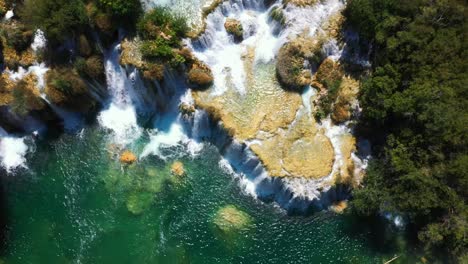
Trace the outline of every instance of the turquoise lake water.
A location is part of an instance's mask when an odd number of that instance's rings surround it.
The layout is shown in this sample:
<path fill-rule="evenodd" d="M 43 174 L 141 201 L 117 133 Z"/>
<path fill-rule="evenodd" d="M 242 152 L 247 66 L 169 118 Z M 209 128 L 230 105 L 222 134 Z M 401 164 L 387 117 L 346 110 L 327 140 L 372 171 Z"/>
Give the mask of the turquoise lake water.
<path fill-rule="evenodd" d="M 274 204 L 266 204 L 243 193 L 234 177 L 221 169 L 218 164 L 221 158 L 216 148 L 208 144 L 194 157 L 185 154 L 181 148 L 175 147 L 165 150 L 166 161 L 151 155 L 127 168 L 121 166 L 105 133 L 99 128 L 87 128 L 78 135 L 65 135 L 53 140 L 36 142 L 35 152 L 28 156 L 28 168 L 4 177 L 3 184 L 5 189 L 8 239 L 0 259 L 7 263 L 382 263 L 396 255 L 402 256 L 395 263 L 415 263 L 405 239 L 388 225 L 378 227 L 348 214 L 340 215 L 330 212 L 321 212 L 308 216 L 289 216 Z M 223 236 L 212 222 L 218 209 L 231 204 L 250 215 L 253 224 L 248 227 L 228 236 Z M 182 161 L 187 173 L 185 177 L 171 176 L 170 165 L 177 160 Z M 138 155 L 150 138 L 143 136 L 130 147 Z"/>

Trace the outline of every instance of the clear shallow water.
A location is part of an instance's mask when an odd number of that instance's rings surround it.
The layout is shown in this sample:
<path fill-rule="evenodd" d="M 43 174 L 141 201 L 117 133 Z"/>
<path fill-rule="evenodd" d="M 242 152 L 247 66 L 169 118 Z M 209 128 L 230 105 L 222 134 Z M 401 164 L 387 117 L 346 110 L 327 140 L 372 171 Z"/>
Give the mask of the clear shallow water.
<path fill-rule="evenodd" d="M 4 179 L 9 237 L 1 258 L 6 263 L 381 263 L 406 250 L 405 240 L 397 236 L 391 236 L 382 229 L 377 234 L 366 224 L 349 216 L 323 212 L 308 216 L 289 216 L 272 204 L 264 204 L 243 193 L 235 179 L 223 171 L 218 164 L 221 158 L 215 147 L 205 146 L 198 156 L 190 157 L 179 147 L 163 150 L 168 158 L 166 162 L 154 156 L 148 156 L 133 167 L 125 170 L 121 169 L 117 158 L 112 156 L 113 149 L 106 135 L 101 129 L 88 128 L 79 135 L 65 135 L 56 140 L 37 143 L 35 153 L 28 158 L 28 170 L 22 170 Z M 229 238 L 220 236 L 212 222 L 217 209 L 227 205 L 234 205 L 252 216 L 253 226 Z M 187 174 L 186 178 L 178 179 L 170 175 L 169 167 L 173 160 L 180 160 L 184 163 Z M 150 138 L 144 136 L 130 147 L 139 154 Z M 408 257 L 402 256 L 396 263 L 412 263 Z M 129 210 L 138 211 L 138 215 L 132 214 Z"/>

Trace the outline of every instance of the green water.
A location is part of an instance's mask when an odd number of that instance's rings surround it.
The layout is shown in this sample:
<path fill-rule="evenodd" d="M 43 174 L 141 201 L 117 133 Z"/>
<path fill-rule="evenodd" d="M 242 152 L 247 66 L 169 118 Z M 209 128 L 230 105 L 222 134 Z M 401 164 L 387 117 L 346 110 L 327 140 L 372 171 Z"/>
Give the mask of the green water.
<path fill-rule="evenodd" d="M 0 259 L 7 263 L 382 263 L 396 255 L 402 255 L 395 263 L 412 263 L 405 240 L 393 232 L 376 232 L 365 223 L 348 215 L 339 215 L 329 212 L 317 213 L 311 216 L 288 216 L 273 204 L 265 204 L 244 194 L 235 179 L 219 168 L 218 163 L 221 157 L 214 146 L 205 146 L 199 155 L 193 158 L 186 155 L 178 148 L 165 151 L 171 157 L 164 161 L 152 155 L 131 167 L 122 170 L 117 158 L 112 156 L 105 133 L 95 128 L 87 128 L 82 135 L 64 135 L 55 140 L 37 143 L 35 152 L 28 157 L 28 170 L 7 177 L 3 182 L 6 190 L 9 239 Z M 222 235 L 212 222 L 218 209 L 231 204 L 251 216 L 252 225 L 228 236 Z M 171 175 L 169 167 L 174 160 L 182 160 L 188 175 L 179 179 Z M 132 150 L 139 154 L 148 140 L 144 138 L 132 145 Z"/>

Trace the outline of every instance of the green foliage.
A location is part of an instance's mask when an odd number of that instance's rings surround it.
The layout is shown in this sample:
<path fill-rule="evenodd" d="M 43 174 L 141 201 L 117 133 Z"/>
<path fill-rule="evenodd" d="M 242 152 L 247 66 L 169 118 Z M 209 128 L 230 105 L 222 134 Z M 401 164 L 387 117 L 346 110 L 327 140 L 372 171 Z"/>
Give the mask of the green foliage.
<path fill-rule="evenodd" d="M 342 81 L 343 80 L 340 79 L 336 80 L 327 80 L 325 81 L 325 85 L 327 88 L 327 93 L 325 96 L 321 97 L 318 103 L 318 105 L 319 111 L 316 112 L 315 117 L 317 120 L 321 120 L 322 118 L 326 118 L 333 110 L 333 105 L 337 99 L 339 90 Z"/>
<path fill-rule="evenodd" d="M 141 46 L 141 51 L 144 57 L 149 59 L 153 59 L 162 58 L 169 59 L 173 57 L 174 56 L 174 52 L 173 52 L 171 47 L 167 41 L 161 38 L 159 38 L 154 41 L 144 41 Z"/>
<path fill-rule="evenodd" d="M 144 16 L 138 23 L 137 28 L 138 32 L 142 38 L 146 40 L 153 39 L 164 36 L 172 39 L 172 44 L 178 44 L 179 39 L 185 36 L 189 29 L 185 18 L 177 15 L 172 14 L 167 8 L 156 8 L 151 11 L 144 15 Z"/>
<path fill-rule="evenodd" d="M 375 159 L 366 176 L 363 188 L 355 191 L 353 205 L 358 212 L 368 215 L 383 210 L 406 214 L 417 230 L 419 239 L 425 244 L 427 249 L 444 248 L 454 255 L 460 255 L 468 250 L 467 228 L 468 210 L 466 203 L 468 191 L 468 155 L 467 151 L 468 121 L 468 76 L 467 72 L 468 56 L 466 2 L 457 0 L 419 1 L 367 0 L 354 0 L 349 3 L 345 13 L 348 23 L 367 41 L 373 43 L 373 61 L 374 69 L 370 77 L 363 82 L 360 99 L 363 109 L 361 127 L 373 132 L 369 136 L 375 145 Z"/>
<path fill-rule="evenodd" d="M 20 52 L 26 50 L 31 45 L 33 33 L 31 30 L 29 30 L 22 25 L 21 24 L 18 24 L 14 25 L 4 26 L 1 30 L 1 34 L 6 40 L 6 44 L 11 47 Z"/>
<path fill-rule="evenodd" d="M 63 93 L 64 94 L 70 95 L 71 94 L 73 90 L 73 86 L 70 80 L 66 80 L 68 79 L 58 77 L 58 78 L 53 80 L 52 83 L 56 89 Z"/>
<path fill-rule="evenodd" d="M 82 28 L 87 24 L 87 18 L 83 2 L 80 0 L 25 0 L 21 7 L 19 13 L 22 21 L 28 25 L 32 29 L 41 28 L 45 33 L 48 41 L 57 42 L 63 41 L 73 33 L 73 32 Z"/>
<path fill-rule="evenodd" d="M 189 29 L 186 22 L 185 18 L 172 14 L 167 8 L 157 8 L 144 15 L 144 17 L 138 22 L 137 27 L 138 32 L 141 38 L 144 40 L 140 48 L 143 55 L 146 59 L 153 60 L 160 60 L 169 62 L 173 66 L 179 65 L 185 61 L 184 58 L 174 52 L 173 49 L 180 47 L 181 38 L 185 36 Z"/>
<path fill-rule="evenodd" d="M 141 11 L 141 4 L 139 0 L 98 0 L 98 2 L 99 6 L 111 13 L 114 16 L 122 17 L 126 17 L 136 15 L 140 13 Z"/>

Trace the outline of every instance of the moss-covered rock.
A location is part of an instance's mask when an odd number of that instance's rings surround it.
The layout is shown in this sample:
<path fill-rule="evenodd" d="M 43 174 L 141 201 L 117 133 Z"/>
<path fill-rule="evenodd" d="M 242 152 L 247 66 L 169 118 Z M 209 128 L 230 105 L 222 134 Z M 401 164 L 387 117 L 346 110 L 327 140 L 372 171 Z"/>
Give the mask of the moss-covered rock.
<path fill-rule="evenodd" d="M 96 101 L 91 95 L 86 83 L 80 77 L 76 71 L 68 68 L 64 68 L 62 69 L 57 69 L 49 70 L 46 75 L 46 85 L 45 92 L 47 96 L 51 101 L 53 103 L 66 109 L 73 111 L 83 112 L 85 113 L 90 111 L 96 105 Z"/>
<path fill-rule="evenodd" d="M 147 63 L 144 68 L 143 71 L 143 75 L 146 79 L 162 81 L 164 78 L 164 71 L 165 69 L 163 64 L 159 63 Z"/>
<path fill-rule="evenodd" d="M 313 38 L 308 36 L 307 32 L 304 33 L 293 40 L 284 44 L 280 49 L 277 58 L 276 67 L 276 71 L 279 82 L 282 84 L 283 88 L 295 91 L 302 92 L 305 86 L 309 85 L 312 81 L 312 77 L 310 68 L 315 68 L 324 58 L 322 47 L 325 40 L 321 35 Z"/>
<path fill-rule="evenodd" d="M 88 57 L 92 55 L 93 51 L 93 50 L 87 38 L 84 34 L 81 34 L 78 39 L 78 46 L 80 55 L 84 57 Z"/>
<path fill-rule="evenodd" d="M 283 25 L 286 23 L 286 19 L 283 12 L 283 8 L 278 6 L 273 8 L 272 9 L 269 14 L 269 16 L 272 20 L 276 21 L 282 25 Z"/>
<path fill-rule="evenodd" d="M 192 116 L 195 112 L 196 110 L 194 105 L 193 104 L 189 104 L 184 102 L 179 105 L 179 111 L 183 114 L 181 115 L 188 116 Z"/>
<path fill-rule="evenodd" d="M 207 88 L 213 83 L 214 79 L 213 75 L 209 67 L 203 63 L 199 61 L 195 62 L 197 63 L 193 63 L 191 68 L 189 72 L 188 73 L 188 81 L 190 86 L 195 89 L 203 89 Z"/>
<path fill-rule="evenodd" d="M 252 224 L 252 220 L 250 216 L 246 213 L 242 211 L 235 206 L 229 205 L 219 209 L 214 217 L 213 222 L 217 229 L 224 235 L 228 236 L 232 236 L 244 230 L 247 230 Z"/>
<path fill-rule="evenodd" d="M 227 18 L 224 24 L 224 26 L 227 32 L 233 36 L 235 41 L 239 42 L 242 41 L 243 37 L 243 29 L 242 25 L 239 20 L 238 20 L 231 18 Z"/>
<path fill-rule="evenodd" d="M 13 101 L 11 105 L 12 110 L 19 115 L 25 116 L 27 114 L 31 111 L 44 109 L 46 105 L 43 99 L 41 98 L 39 90 L 36 85 L 37 83 L 37 78 L 33 75 L 29 74 L 21 80 L 17 82 L 15 87 L 12 92 L 13 97 Z"/>
<path fill-rule="evenodd" d="M 282 46 L 279 51 L 277 59 L 276 70 L 277 75 L 278 79 L 283 86 L 287 89 L 302 92 L 305 87 L 310 84 L 312 76 L 310 70 L 304 68 L 304 64 L 305 60 L 303 51 L 301 45 L 294 42 L 289 42 Z"/>
<path fill-rule="evenodd" d="M 135 215 L 139 215 L 143 213 L 145 211 L 150 208 L 154 200 L 154 196 L 155 195 L 150 192 L 140 191 L 135 191 L 130 194 L 127 199 L 126 206 L 129 212 L 130 212 Z"/>
<path fill-rule="evenodd" d="M 16 82 L 9 79 L 8 74 L 4 73 L 0 78 L 0 106 L 8 106 L 16 114 L 20 116 L 24 116 L 31 112 L 31 111 L 42 110 L 46 107 L 45 101 L 41 98 L 39 90 L 37 87 L 37 79 L 34 75 L 30 74 L 27 75 L 22 79 Z"/>
<path fill-rule="evenodd" d="M 0 0 L 0 18 L 1 18 L 5 15 L 7 11 L 7 7 L 5 2 L 4 0 Z"/>
<path fill-rule="evenodd" d="M 104 66 L 103 61 L 101 57 L 97 55 L 94 55 L 90 57 L 85 59 L 80 57 L 81 58 L 77 58 L 74 64 L 75 68 L 80 75 L 81 76 L 94 80 L 100 81 L 104 81 L 105 77 L 104 70 Z"/>

